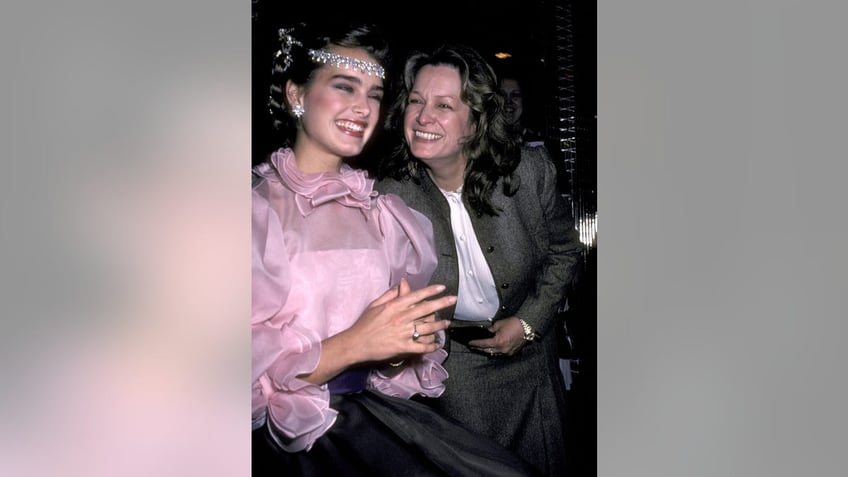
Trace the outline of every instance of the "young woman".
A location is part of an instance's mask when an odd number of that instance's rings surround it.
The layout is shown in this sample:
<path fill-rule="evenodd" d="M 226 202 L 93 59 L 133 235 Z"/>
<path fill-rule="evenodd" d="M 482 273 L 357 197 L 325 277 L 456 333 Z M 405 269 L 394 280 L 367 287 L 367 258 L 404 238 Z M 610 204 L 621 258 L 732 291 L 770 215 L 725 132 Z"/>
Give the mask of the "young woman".
<path fill-rule="evenodd" d="M 440 285 L 426 286 L 437 263 L 429 220 L 408 208 L 397 196 L 379 196 L 365 173 L 349 167 L 344 160 L 360 153 L 379 123 L 387 46 L 372 26 L 358 25 L 337 29 L 325 24 L 314 28 L 280 29 L 281 47 L 275 59 L 270 105 L 280 129 L 289 132 L 284 146 L 253 170 L 258 177 L 253 190 L 253 295 L 252 318 L 253 360 L 253 475 L 532 475 L 521 460 L 492 441 L 478 437 L 410 398 L 415 395 L 438 397 L 444 390 L 444 331 L 450 322 L 436 319 L 435 312 L 456 303 L 455 296 L 438 296 L 445 288 Z"/>

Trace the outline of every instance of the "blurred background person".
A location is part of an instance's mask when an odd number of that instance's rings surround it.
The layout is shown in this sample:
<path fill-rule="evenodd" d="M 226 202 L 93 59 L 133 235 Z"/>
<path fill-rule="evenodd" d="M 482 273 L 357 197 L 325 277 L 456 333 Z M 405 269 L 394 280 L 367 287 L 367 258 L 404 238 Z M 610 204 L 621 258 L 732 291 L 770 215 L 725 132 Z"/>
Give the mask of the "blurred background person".
<path fill-rule="evenodd" d="M 519 64 L 513 61 L 503 60 L 497 64 L 498 85 L 500 90 L 504 95 L 504 110 L 507 123 L 510 130 L 518 139 L 521 145 L 536 147 L 540 146 L 544 147 L 543 125 L 541 116 L 534 107 L 535 99 L 531 95 L 532 88 L 527 87 L 529 82 L 524 79 L 525 75 L 524 70 Z"/>

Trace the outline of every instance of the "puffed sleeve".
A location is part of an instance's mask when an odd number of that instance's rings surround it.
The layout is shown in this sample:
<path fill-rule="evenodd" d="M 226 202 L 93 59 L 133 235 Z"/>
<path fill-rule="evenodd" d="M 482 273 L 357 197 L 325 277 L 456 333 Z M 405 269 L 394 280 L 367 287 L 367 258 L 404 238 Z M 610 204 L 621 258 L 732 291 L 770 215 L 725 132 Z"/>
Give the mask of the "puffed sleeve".
<path fill-rule="evenodd" d="M 380 228 L 385 240 L 388 261 L 391 265 L 390 281 L 393 287 L 404 277 L 408 280 L 412 289 L 422 288 L 427 285 L 436 267 L 437 263 L 432 224 L 426 216 L 408 207 L 400 197 L 393 194 L 388 194 L 378 197 L 376 204 L 380 212 Z"/>
<path fill-rule="evenodd" d="M 426 216 L 409 208 L 401 198 L 390 193 L 379 197 L 376 205 L 380 210 L 380 226 L 387 243 L 388 262 L 392 265 L 391 286 L 397 285 L 401 278 L 406 278 L 413 290 L 421 288 L 428 284 L 437 263 L 435 247 L 431 222 Z M 448 353 L 442 348 L 433 352 L 408 360 L 401 371 L 396 375 L 389 377 L 377 370 L 371 373 L 369 380 L 370 386 L 383 394 L 405 398 L 418 394 L 429 397 L 439 397 L 444 391 L 444 381 L 449 375 L 442 365 Z M 443 344 L 445 340 L 444 332 L 439 332 L 439 338 Z"/>
<path fill-rule="evenodd" d="M 266 424 L 282 448 L 291 452 L 307 449 L 334 423 L 337 413 L 329 407 L 329 394 L 326 388 L 298 379 L 298 375 L 311 372 L 317 367 L 321 350 L 321 338 L 314 330 L 298 326 L 295 314 L 286 312 L 286 308 L 297 309 L 286 305 L 291 287 L 290 261 L 286 250 L 280 218 L 263 195 L 254 190 L 252 209 L 252 400 L 254 428 Z"/>

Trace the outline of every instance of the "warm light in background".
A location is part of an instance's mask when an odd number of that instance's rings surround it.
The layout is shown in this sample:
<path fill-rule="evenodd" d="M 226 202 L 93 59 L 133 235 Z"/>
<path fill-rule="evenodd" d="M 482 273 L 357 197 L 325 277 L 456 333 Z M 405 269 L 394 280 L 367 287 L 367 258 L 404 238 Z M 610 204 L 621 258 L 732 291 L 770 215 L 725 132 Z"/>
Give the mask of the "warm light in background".
<path fill-rule="evenodd" d="M 499 59 L 503 59 L 510 58 L 512 55 L 508 53 L 504 52 L 499 52 L 494 54 L 494 56 Z"/>

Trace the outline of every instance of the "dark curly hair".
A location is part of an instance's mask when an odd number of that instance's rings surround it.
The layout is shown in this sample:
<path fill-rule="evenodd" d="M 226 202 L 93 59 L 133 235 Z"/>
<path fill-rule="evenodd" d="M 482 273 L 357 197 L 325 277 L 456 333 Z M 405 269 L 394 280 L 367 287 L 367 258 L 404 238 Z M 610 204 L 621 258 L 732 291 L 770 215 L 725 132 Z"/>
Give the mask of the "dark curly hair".
<path fill-rule="evenodd" d="M 465 45 L 452 43 L 441 45 L 429 53 L 415 52 L 406 61 L 397 95 L 385 120 L 385 126 L 395 132 L 402 131 L 404 112 L 416 76 L 422 67 L 429 65 L 444 65 L 457 68 L 461 83 L 461 100 L 470 107 L 472 120 L 476 126 L 475 132 L 463 145 L 463 151 L 467 159 L 463 189 L 463 194 L 477 214 L 499 215 L 491 200 L 492 193 L 498 181 L 502 179 L 504 193 L 509 196 L 514 195 L 520 184 L 514 183 L 512 175 L 520 160 L 520 146 L 509 130 L 504 111 L 504 97 L 499 88 L 495 72 L 477 51 Z M 379 165 L 377 175 L 381 178 L 391 177 L 397 180 L 411 180 L 418 183 L 425 164 L 412 157 L 406 142 L 401 140 L 391 155 Z"/>
<path fill-rule="evenodd" d="M 314 73 L 322 64 L 313 61 L 308 54 L 309 49 L 325 49 L 331 45 L 342 47 L 363 49 L 381 65 L 388 65 L 390 61 L 389 47 L 382 33 L 376 25 L 365 23 L 335 23 L 324 21 L 310 24 L 301 23 L 288 30 L 288 35 L 296 42 L 290 44 L 289 54 L 276 54 L 272 62 L 272 71 L 270 81 L 268 107 L 271 120 L 275 129 L 283 133 L 281 139 L 283 146 L 291 147 L 294 139 L 297 125 L 296 120 L 289 112 L 290 108 L 285 95 L 285 84 L 289 80 L 298 85 L 306 85 L 312 80 Z M 282 39 L 281 51 L 285 51 L 286 41 Z"/>

